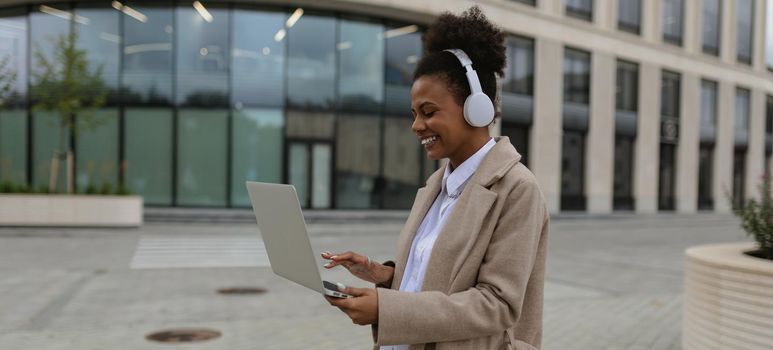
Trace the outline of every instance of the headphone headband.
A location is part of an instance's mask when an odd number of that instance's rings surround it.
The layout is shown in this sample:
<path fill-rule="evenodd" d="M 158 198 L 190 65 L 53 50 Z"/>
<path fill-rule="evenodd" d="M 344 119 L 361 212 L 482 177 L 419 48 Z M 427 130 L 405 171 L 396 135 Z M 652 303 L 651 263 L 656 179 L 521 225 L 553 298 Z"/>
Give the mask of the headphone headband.
<path fill-rule="evenodd" d="M 462 50 L 460 49 L 447 49 L 443 51 L 445 51 L 449 52 L 455 55 L 460 62 L 468 71 L 473 69 L 472 68 L 472 62 L 468 55 Z"/>

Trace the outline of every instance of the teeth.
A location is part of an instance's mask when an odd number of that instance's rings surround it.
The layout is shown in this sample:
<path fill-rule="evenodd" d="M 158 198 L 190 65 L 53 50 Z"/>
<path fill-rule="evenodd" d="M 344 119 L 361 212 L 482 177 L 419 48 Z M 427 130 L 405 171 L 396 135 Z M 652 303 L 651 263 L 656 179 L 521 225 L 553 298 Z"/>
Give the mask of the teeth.
<path fill-rule="evenodd" d="M 421 140 L 421 144 L 424 145 L 430 144 L 431 143 L 437 140 L 437 136 L 431 136 Z"/>

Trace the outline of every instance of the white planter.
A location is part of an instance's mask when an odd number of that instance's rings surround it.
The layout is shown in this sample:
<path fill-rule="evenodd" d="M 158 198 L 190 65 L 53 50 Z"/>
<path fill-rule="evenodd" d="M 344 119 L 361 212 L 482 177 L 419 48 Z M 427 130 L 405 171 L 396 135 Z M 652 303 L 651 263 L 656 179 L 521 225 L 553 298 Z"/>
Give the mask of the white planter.
<path fill-rule="evenodd" d="M 750 257 L 742 252 L 756 249 L 755 243 L 732 243 L 699 246 L 686 249 L 685 276 L 685 292 L 683 326 L 683 350 L 739 349 L 773 349 L 773 261 Z"/>
<path fill-rule="evenodd" d="M 0 226 L 88 226 L 111 227 L 134 227 L 142 225 L 143 219 L 143 201 L 141 196 L 66 195 L 62 194 L 53 195 L 37 194 L 0 194 Z"/>

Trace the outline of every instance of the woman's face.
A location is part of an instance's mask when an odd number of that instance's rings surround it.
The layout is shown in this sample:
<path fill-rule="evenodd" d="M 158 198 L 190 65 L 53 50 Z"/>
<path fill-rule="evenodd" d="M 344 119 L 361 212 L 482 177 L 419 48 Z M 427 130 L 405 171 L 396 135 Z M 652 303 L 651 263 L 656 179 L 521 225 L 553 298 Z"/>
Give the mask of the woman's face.
<path fill-rule="evenodd" d="M 424 75 L 414 81 L 411 91 L 412 104 L 411 108 L 414 119 L 411 130 L 417 135 L 429 158 L 435 160 L 446 158 L 450 158 L 452 163 L 465 153 L 465 149 L 474 135 L 475 128 L 466 123 L 463 114 L 463 107 L 457 104 L 447 86 L 445 80 L 434 75 Z"/>

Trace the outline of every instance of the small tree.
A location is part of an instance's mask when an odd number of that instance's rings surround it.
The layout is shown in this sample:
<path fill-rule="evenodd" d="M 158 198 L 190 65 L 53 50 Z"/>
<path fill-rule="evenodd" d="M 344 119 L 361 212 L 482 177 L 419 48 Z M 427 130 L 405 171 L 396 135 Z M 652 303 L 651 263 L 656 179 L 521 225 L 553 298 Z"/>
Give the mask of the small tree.
<path fill-rule="evenodd" d="M 55 38 L 53 56 L 50 60 L 40 48 L 36 47 L 34 54 L 39 70 L 33 73 L 34 83 L 31 90 L 34 103 L 33 111 L 53 112 L 55 118 L 51 122 L 60 129 L 58 147 L 52 155 L 49 184 L 49 192 L 56 192 L 57 175 L 60 161 L 66 160 L 67 172 L 67 192 L 72 194 L 74 173 L 72 146 L 70 136 L 78 132 L 93 129 L 104 121 L 94 114 L 93 110 L 104 105 L 107 95 L 102 78 L 102 66 L 90 69 L 85 50 L 77 48 L 78 35 L 75 28 L 71 28 L 70 33 Z"/>
<path fill-rule="evenodd" d="M 769 174 L 763 176 L 763 182 L 759 185 L 760 197 L 758 200 L 753 198 L 746 201 L 745 205 L 740 207 L 734 208 L 734 212 L 741 220 L 741 225 L 748 235 L 752 236 L 759 245 L 761 255 L 767 259 L 773 260 L 773 196 L 771 193 L 771 178 Z"/>
<path fill-rule="evenodd" d="M 7 100 L 11 94 L 15 80 L 16 80 L 17 72 L 13 70 L 9 67 L 10 61 L 9 55 L 4 57 L 0 58 L 0 107 L 2 107 L 6 104 Z"/>

